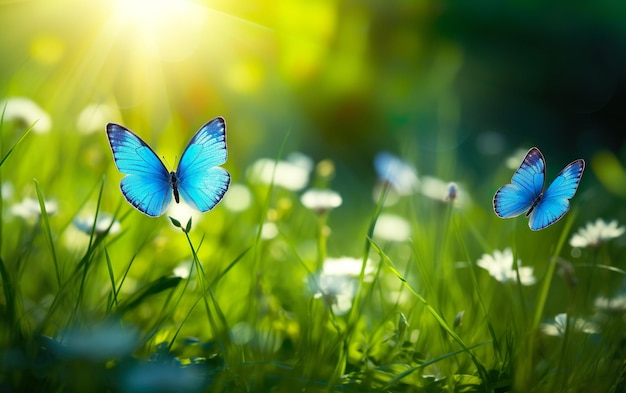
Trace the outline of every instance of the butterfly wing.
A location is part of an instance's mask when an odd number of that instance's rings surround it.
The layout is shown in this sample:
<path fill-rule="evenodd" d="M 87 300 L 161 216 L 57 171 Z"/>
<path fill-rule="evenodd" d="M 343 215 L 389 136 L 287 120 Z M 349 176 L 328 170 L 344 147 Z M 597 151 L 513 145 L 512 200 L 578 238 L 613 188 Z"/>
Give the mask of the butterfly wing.
<path fill-rule="evenodd" d="M 162 215 L 169 205 L 172 196 L 169 173 L 161 161 L 151 148 L 140 138 L 127 128 L 110 122 L 106 127 L 108 139 L 113 153 L 114 160 L 119 171 L 125 175 L 120 184 L 121 190 L 127 201 L 144 214 L 155 217 Z"/>
<path fill-rule="evenodd" d="M 541 194 L 543 188 L 545 176 L 545 161 L 541 152 L 535 146 L 529 150 L 520 166 L 511 179 L 511 183 L 503 186 L 494 194 L 493 207 L 496 214 L 502 218 L 509 218 L 517 216 L 529 210 Z"/>
<path fill-rule="evenodd" d="M 585 160 L 579 159 L 567 165 L 557 176 L 547 189 L 533 210 L 529 213 L 529 225 L 532 230 L 540 230 L 552 224 L 560 219 L 569 209 L 570 205 L 569 201 L 575 194 L 582 177 L 585 166 Z"/>
<path fill-rule="evenodd" d="M 205 212 L 211 209 L 222 199 L 230 184 L 230 175 L 226 170 L 217 166 L 226 162 L 227 157 L 226 134 L 226 126 L 223 117 L 217 117 L 201 127 L 188 144 L 183 153 L 176 173 L 178 180 L 178 190 L 183 198 L 187 203 L 201 212 Z"/>

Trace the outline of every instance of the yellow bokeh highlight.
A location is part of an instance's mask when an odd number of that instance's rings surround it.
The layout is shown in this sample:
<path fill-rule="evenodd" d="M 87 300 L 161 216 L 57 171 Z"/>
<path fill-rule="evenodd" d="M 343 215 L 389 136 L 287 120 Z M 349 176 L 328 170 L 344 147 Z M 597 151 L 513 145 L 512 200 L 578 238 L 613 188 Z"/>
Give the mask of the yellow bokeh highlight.
<path fill-rule="evenodd" d="M 276 17 L 278 38 L 281 47 L 280 64 L 280 69 L 284 76 L 292 81 L 305 80 L 315 75 L 320 69 L 323 64 L 327 54 L 329 45 L 337 29 L 337 7 L 336 2 L 331 0 L 317 1 L 295 0 L 297 1 L 287 1 L 277 4 L 275 12 Z"/>
<path fill-rule="evenodd" d="M 614 154 L 607 150 L 603 150 L 593 156 L 591 163 L 593 171 L 599 180 L 607 190 L 616 195 L 626 197 L 626 170 L 622 164 Z"/>
<path fill-rule="evenodd" d="M 252 60 L 243 60 L 229 68 L 225 76 L 227 84 L 231 90 L 241 94 L 251 94 L 257 92 L 263 85 L 265 78 L 265 73 L 264 66 L 260 61 Z"/>
<path fill-rule="evenodd" d="M 59 38 L 52 35 L 39 35 L 34 37 L 30 44 L 29 53 L 32 58 L 39 63 L 45 65 L 54 65 L 62 58 L 65 52 L 65 43 Z"/>

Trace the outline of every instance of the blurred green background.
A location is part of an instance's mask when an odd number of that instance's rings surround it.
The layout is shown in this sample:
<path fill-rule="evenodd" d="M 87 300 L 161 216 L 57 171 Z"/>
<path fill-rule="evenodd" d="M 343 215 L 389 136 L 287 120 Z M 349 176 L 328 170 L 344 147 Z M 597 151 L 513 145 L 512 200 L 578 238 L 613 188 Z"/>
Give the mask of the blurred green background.
<path fill-rule="evenodd" d="M 280 342 L 282 354 L 304 360 L 304 376 L 312 381 L 343 378 L 345 367 L 371 367 L 355 354 L 358 339 L 328 327 L 327 313 L 309 280 L 330 257 L 377 257 L 363 245 L 376 211 L 374 156 L 386 150 L 404 159 L 425 184 L 428 175 L 439 191 L 412 197 L 414 182 L 396 205 L 385 206 L 388 234 L 405 233 L 400 240 L 385 239 L 383 249 L 408 278 L 449 322 L 467 309 L 463 340 L 474 344 L 497 338 L 507 342 L 503 364 L 491 364 L 497 349 L 479 348 L 506 385 L 513 367 L 523 382 L 554 368 L 576 386 L 593 372 L 595 380 L 612 381 L 597 371 L 605 356 L 612 359 L 608 372 L 623 368 L 623 322 L 606 334 L 606 346 L 591 346 L 571 335 L 573 356 L 559 346 L 541 347 L 555 362 L 536 362 L 526 329 L 571 307 L 584 316 L 597 293 L 611 299 L 623 285 L 623 270 L 593 271 L 588 267 L 610 262 L 624 244 L 623 236 L 606 247 L 573 251 L 564 243 L 571 232 L 599 218 L 614 222 L 614 231 L 626 221 L 626 145 L 624 141 L 626 77 L 626 8 L 621 1 L 287 0 L 283 1 L 97 0 L 0 0 L 0 108 L 9 103 L 2 127 L 1 157 L 35 121 L 39 121 L 0 168 L 2 213 L 11 211 L 0 220 L 0 256 L 11 274 L 2 287 L 8 311 L 6 342 L 32 330 L 55 338 L 65 327 L 118 312 L 151 336 L 136 345 L 141 355 L 160 353 L 166 340 L 185 350 L 187 336 L 218 343 L 222 328 L 254 329 L 267 336 L 271 351 L 250 347 L 233 350 L 191 348 L 186 356 L 222 354 L 227 360 L 246 350 L 258 363 L 259 376 Z M 194 218 L 191 239 L 164 229 L 171 225 L 165 217 L 154 220 L 143 216 L 125 202 L 105 132 L 106 122 L 118 122 L 134 131 L 153 147 L 169 169 L 175 168 L 186 143 L 201 125 L 218 115 L 227 119 L 228 163 L 233 183 L 223 202 L 212 212 Z M 546 157 L 548 182 L 569 162 L 583 157 L 588 165 L 567 218 L 538 234 L 529 230 L 524 217 L 503 221 L 492 212 L 493 193 L 510 179 L 529 147 L 538 146 Z M 360 286 L 371 288 L 372 303 L 357 312 L 374 323 L 374 335 L 364 341 L 387 345 L 381 333 L 401 325 L 397 313 L 404 311 L 420 336 L 416 349 L 434 357 L 447 353 L 450 373 L 475 369 L 458 362 L 437 324 L 414 298 L 400 302 L 400 277 L 380 269 L 373 285 L 361 278 Z M 483 271 L 479 289 L 467 269 L 480 255 L 512 247 L 543 282 L 530 295 L 504 290 Z M 302 151 L 317 167 L 298 189 L 251 182 L 248 168 L 262 158 L 278 158 L 283 144 L 282 157 Z M 178 285 L 180 304 L 173 301 L 174 288 L 191 269 L 189 245 L 202 249 L 199 257 L 228 321 L 207 327 L 206 315 L 193 302 L 201 287 Z M 587 292 L 577 298 L 560 280 L 547 297 L 555 264 L 547 263 L 553 255 L 569 255 L 573 258 Z M 318 216 L 302 206 L 300 193 L 306 185 L 337 190 L 344 202 L 329 215 Z M 117 231 L 94 233 L 76 226 L 76 220 L 97 210 L 119 219 Z M 34 177 L 50 206 L 50 222 L 32 199 L 30 214 L 16 214 L 14 206 L 25 208 L 24 197 L 36 198 Z M 489 300 L 496 329 L 488 333 L 474 292 Z M 450 181 L 458 183 L 458 210 L 441 201 Z M 336 343 L 355 345 L 347 359 L 337 359 Z M 239 210 L 228 206 L 229 196 L 247 195 Z M 265 224 L 276 233 L 264 236 Z M 32 380 L 27 369 L 20 381 Z"/>
<path fill-rule="evenodd" d="M 25 173 L 25 178 L 51 182 L 58 171 L 71 170 L 95 179 L 111 161 L 103 130 L 106 121 L 118 121 L 144 137 L 162 155 L 172 161 L 198 126 L 220 114 L 228 120 L 229 168 L 236 182 L 247 165 L 260 157 L 276 157 L 281 142 L 288 133 L 286 151 L 301 151 L 315 159 L 333 158 L 343 193 L 371 186 L 375 176 L 371 161 L 379 150 L 389 150 L 416 163 L 420 172 L 488 187 L 478 202 L 488 208 L 494 186 L 490 175 L 515 149 L 539 146 L 548 160 L 549 179 L 566 163 L 581 157 L 590 160 L 599 152 L 612 152 L 594 170 L 608 165 L 619 173 L 624 156 L 626 71 L 626 9 L 620 1 L 344 1 L 334 0 L 304 1 L 48 0 L 44 1 L 4 1 L 0 3 L 0 96 L 32 98 L 52 117 L 51 131 L 62 138 L 45 146 L 56 149 L 37 156 L 37 173 Z M 91 136 L 77 118 L 90 105 L 106 105 L 111 114 L 100 118 L 100 130 Z M 64 138 L 85 138 L 76 152 L 63 152 Z M 604 183 L 621 183 L 624 178 L 608 176 Z M 624 184 L 614 187 L 619 197 L 624 197 Z"/>

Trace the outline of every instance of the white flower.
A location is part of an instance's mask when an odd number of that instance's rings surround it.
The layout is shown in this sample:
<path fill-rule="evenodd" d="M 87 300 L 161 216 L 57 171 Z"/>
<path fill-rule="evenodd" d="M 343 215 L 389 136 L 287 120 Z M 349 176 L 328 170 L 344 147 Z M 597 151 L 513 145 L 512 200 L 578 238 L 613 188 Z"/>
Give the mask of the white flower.
<path fill-rule="evenodd" d="M 314 211 L 320 214 L 324 213 L 334 208 L 339 207 L 342 203 L 342 198 L 338 193 L 332 190 L 324 189 L 308 189 L 301 197 L 301 202 L 305 207 Z"/>
<path fill-rule="evenodd" d="M 574 234 L 570 240 L 570 245 L 573 247 L 587 247 L 591 246 L 593 247 L 597 246 L 604 241 L 619 237 L 624 233 L 625 229 L 623 226 L 619 227 L 616 219 L 607 224 L 603 219 L 598 219 L 593 223 L 587 223 L 585 227 L 580 229 Z"/>
<path fill-rule="evenodd" d="M 507 248 L 503 251 L 495 250 L 493 255 L 485 254 L 476 262 L 478 266 L 488 271 L 490 275 L 500 282 L 517 281 L 517 274 L 513 267 L 513 256 L 511 248 Z M 521 267 L 521 261 L 519 258 L 517 262 L 521 285 L 532 285 L 536 281 L 534 276 L 532 267 Z"/>
<path fill-rule="evenodd" d="M 423 176 L 421 179 L 421 185 L 420 192 L 425 196 L 431 199 L 441 201 L 454 203 L 455 206 L 462 207 L 467 205 L 469 201 L 468 194 L 457 184 L 453 182 L 448 182 L 432 176 Z"/>
<path fill-rule="evenodd" d="M 172 217 L 180 222 L 184 229 L 190 219 L 192 220 L 192 228 L 202 220 L 203 214 L 197 210 L 193 208 L 184 202 L 181 197 L 180 203 L 170 203 L 166 213 L 168 217 Z M 180 229 L 175 226 L 170 221 L 171 227 L 178 231 Z"/>
<path fill-rule="evenodd" d="M 102 234 L 109 230 L 109 234 L 114 234 L 118 233 L 121 229 L 120 222 L 116 220 L 111 216 L 105 213 L 99 213 L 96 221 L 95 228 L 95 234 Z M 88 217 L 78 217 L 73 220 L 74 225 L 83 232 L 87 234 L 91 234 L 94 222 L 94 216 Z"/>
<path fill-rule="evenodd" d="M 21 97 L 11 97 L 0 102 L 0 111 L 4 111 L 4 121 L 17 121 L 22 123 L 27 127 L 34 125 L 32 129 L 33 133 L 46 133 L 50 131 L 52 127 L 52 122 L 50 117 L 39 105 L 29 98 Z"/>
<path fill-rule="evenodd" d="M 274 222 L 266 222 L 262 224 L 261 231 L 261 238 L 265 240 L 269 240 L 275 238 L 279 233 L 278 228 Z"/>
<path fill-rule="evenodd" d="M 347 276 L 341 276 L 321 274 L 317 276 L 317 286 L 318 288 L 314 295 L 315 299 L 323 299 L 332 309 L 336 315 L 344 315 L 351 309 L 353 298 L 356 292 L 357 284 L 356 280 L 354 278 Z"/>
<path fill-rule="evenodd" d="M 106 123 L 114 121 L 118 121 L 121 117 L 117 109 L 107 104 L 101 103 L 94 104 L 90 104 L 81 111 L 77 119 L 77 127 L 78 131 L 84 134 L 88 134 L 102 131 Z"/>
<path fill-rule="evenodd" d="M 2 199 L 4 200 L 8 200 L 9 199 L 13 196 L 14 192 L 14 189 L 13 184 L 7 181 L 2 183 L 1 188 Z"/>
<path fill-rule="evenodd" d="M 29 198 L 24 198 L 20 203 L 16 204 L 11 207 L 11 213 L 16 216 L 26 219 L 30 219 L 40 217 L 41 213 L 39 202 L 37 199 Z M 45 209 L 48 215 L 54 215 L 58 210 L 58 204 L 54 201 L 44 201 Z"/>
<path fill-rule="evenodd" d="M 249 208 L 252 200 L 252 195 L 248 187 L 244 185 L 235 183 L 230 185 L 228 192 L 224 197 L 222 201 L 223 206 L 231 211 L 235 212 L 239 212 L 244 211 Z"/>
<path fill-rule="evenodd" d="M 309 180 L 310 173 L 312 169 L 312 163 L 301 154 L 290 156 L 288 161 L 276 161 L 272 159 L 263 158 L 256 161 L 248 170 L 248 176 L 252 182 L 267 184 L 271 184 L 273 179 L 275 185 L 285 188 L 292 191 L 298 191 L 304 188 Z"/>
<path fill-rule="evenodd" d="M 175 276 L 180 277 L 184 279 L 188 278 L 191 272 L 192 266 L 192 261 L 190 260 L 185 260 L 178 265 L 174 268 L 173 273 Z"/>
<path fill-rule="evenodd" d="M 599 311 L 601 311 L 607 314 L 621 314 L 626 312 L 626 293 L 622 293 L 614 298 L 599 297 L 595 299 L 594 304 L 595 308 Z"/>
<path fill-rule="evenodd" d="M 419 183 L 416 168 L 397 157 L 387 152 L 379 152 L 374 159 L 374 165 L 379 178 L 388 183 L 397 194 L 401 196 L 413 194 L 417 190 Z"/>
<path fill-rule="evenodd" d="M 563 337 L 568 326 L 567 315 L 566 313 L 561 313 L 556 315 L 554 323 L 548 324 L 542 324 L 541 329 L 544 334 L 551 336 Z M 569 328 L 589 334 L 597 333 L 598 329 L 594 324 L 583 319 L 579 318 L 570 317 L 569 322 Z"/>
<path fill-rule="evenodd" d="M 323 274 L 330 275 L 346 275 L 355 277 L 359 276 L 362 268 L 363 260 L 361 259 L 349 257 L 332 258 L 328 257 L 324 262 L 323 269 Z M 373 273 L 374 269 L 371 260 L 368 259 L 366 262 L 365 275 L 369 275 Z"/>
<path fill-rule="evenodd" d="M 403 217 L 394 214 L 384 213 L 379 216 L 376 222 L 373 234 L 374 236 L 383 240 L 395 242 L 400 242 L 409 240 L 411 235 L 411 230 L 409 222 Z"/>
<path fill-rule="evenodd" d="M 358 286 L 356 277 L 361 274 L 362 260 L 348 257 L 340 258 L 329 258 L 325 260 L 322 272 L 309 277 L 309 281 L 315 299 L 323 299 L 336 315 L 343 315 L 349 311 Z M 369 277 L 373 271 L 370 260 L 367 260 L 365 272 Z"/>

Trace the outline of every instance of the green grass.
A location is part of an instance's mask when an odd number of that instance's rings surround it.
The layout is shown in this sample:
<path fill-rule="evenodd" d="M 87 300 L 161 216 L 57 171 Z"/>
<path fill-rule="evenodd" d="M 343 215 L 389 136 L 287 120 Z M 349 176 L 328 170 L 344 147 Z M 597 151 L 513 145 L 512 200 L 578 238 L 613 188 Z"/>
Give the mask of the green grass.
<path fill-rule="evenodd" d="M 127 392 L 211 391 L 220 392 L 304 391 L 327 392 L 416 392 L 593 391 L 620 392 L 626 388 L 626 357 L 624 308 L 615 307 L 612 312 L 593 306 L 599 295 L 611 299 L 624 290 L 623 247 L 609 241 L 596 248 L 585 248 L 574 258 L 567 240 L 583 222 L 577 216 L 578 197 L 573 198 L 574 209 L 562 221 L 543 231 L 530 233 L 523 218 L 500 221 L 489 208 L 493 191 L 510 178 L 510 173 L 485 173 L 494 180 L 488 188 L 466 184 L 474 202 L 463 209 L 418 194 L 402 197 L 396 205 L 384 206 L 386 192 L 375 202 L 353 204 L 359 193 L 344 193 L 342 207 L 318 215 L 302 206 L 298 193 L 276 186 L 251 183 L 233 167 L 234 181 L 249 188 L 253 199 L 246 211 L 231 211 L 223 205 L 195 220 L 149 219 L 123 202 L 110 153 L 101 134 L 89 140 L 66 142 L 64 154 L 56 151 L 61 142 L 52 134 L 19 136 L 19 126 L 3 124 L 3 146 L 14 146 L 1 152 L 2 181 L 14 185 L 13 196 L 3 195 L 1 212 L 0 277 L 2 281 L 0 345 L 0 391 Z M 482 255 L 510 247 L 524 265 L 533 267 L 537 283 L 525 287 L 515 280 L 500 283 L 475 264 Z M 325 285 L 319 270 L 327 259 L 348 255 L 359 265 L 346 282 L 351 289 L 347 309 L 339 311 L 340 293 L 327 292 L 316 297 L 316 289 Z M 381 214 L 397 214 L 407 219 L 412 233 L 406 241 L 389 241 L 375 233 Z M 40 210 L 29 218 L 16 217 L 9 209 L 27 195 L 38 200 Z M 547 335 L 541 327 L 561 313 L 568 313 L 561 335 Z M 574 263 L 577 284 L 573 285 L 556 273 L 560 259 Z M 99 228 L 94 217 L 107 214 L 116 218 L 122 230 L 113 230 L 113 221 Z M 73 222 L 87 212 L 93 215 L 87 230 L 80 231 Z M 262 235 L 261 224 L 272 221 L 278 230 L 272 238 Z M 45 146 L 52 154 L 38 163 L 23 158 L 35 156 Z M 577 319 L 593 323 L 594 332 L 583 330 Z M 49 211 L 45 201 L 58 200 L 58 212 Z M 173 272 L 183 266 L 189 275 Z"/>

